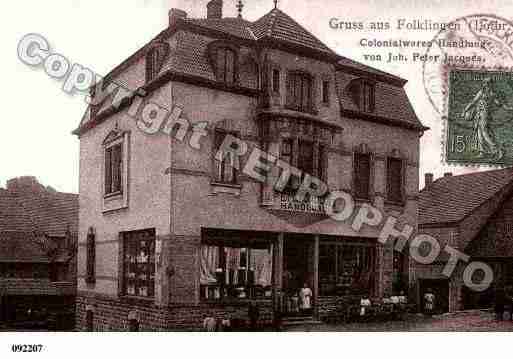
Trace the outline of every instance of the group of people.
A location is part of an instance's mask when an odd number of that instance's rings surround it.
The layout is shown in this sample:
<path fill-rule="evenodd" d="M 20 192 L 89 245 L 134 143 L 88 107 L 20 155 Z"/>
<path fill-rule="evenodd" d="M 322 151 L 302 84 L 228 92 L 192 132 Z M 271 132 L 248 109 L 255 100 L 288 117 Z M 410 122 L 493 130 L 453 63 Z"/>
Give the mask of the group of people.
<path fill-rule="evenodd" d="M 302 288 L 296 291 L 291 292 L 291 295 L 287 299 L 286 305 L 285 312 L 290 313 L 299 313 L 307 315 L 311 314 L 312 306 L 312 302 L 313 292 L 307 283 L 304 283 Z"/>

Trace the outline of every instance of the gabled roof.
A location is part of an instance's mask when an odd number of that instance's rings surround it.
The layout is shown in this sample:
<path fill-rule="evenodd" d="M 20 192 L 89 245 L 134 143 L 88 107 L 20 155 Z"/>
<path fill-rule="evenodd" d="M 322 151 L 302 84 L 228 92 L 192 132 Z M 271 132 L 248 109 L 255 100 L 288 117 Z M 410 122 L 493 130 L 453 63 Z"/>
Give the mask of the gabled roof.
<path fill-rule="evenodd" d="M 442 177 L 420 192 L 419 199 L 419 225 L 430 225 L 453 223 L 457 223 L 461 221 L 502 190 L 504 187 L 513 182 L 513 168 L 506 168 L 508 169 L 495 170 L 455 176 Z"/>
<path fill-rule="evenodd" d="M 333 51 L 288 15 L 279 9 L 274 9 L 254 22 L 248 21 L 239 17 L 235 18 L 207 19 L 198 19 L 190 18 L 185 20 L 186 23 L 191 24 L 211 30 L 218 31 L 247 40 L 257 40 L 267 39 L 285 42 L 289 44 L 327 53 L 334 55 Z"/>
<path fill-rule="evenodd" d="M 0 232 L 14 231 L 21 232 L 35 232 L 43 233 L 52 237 L 60 237 L 64 236 L 68 230 L 72 233 L 78 232 L 78 195 L 76 194 L 58 192 L 53 189 L 44 186 L 38 183 L 34 177 L 21 177 L 8 181 L 7 189 L 0 189 Z"/>
<path fill-rule="evenodd" d="M 279 9 L 273 9 L 272 11 L 253 23 L 252 29 L 258 39 L 268 38 L 271 39 L 286 42 L 294 45 L 303 46 L 315 50 L 331 54 L 335 54 L 332 50 L 288 15 Z"/>
<path fill-rule="evenodd" d="M 58 192 L 50 188 L 45 187 L 38 183 L 34 177 L 22 177 L 8 181 L 7 189 L 0 189 L 0 261 L 29 262 L 46 262 L 50 260 L 40 241 L 51 241 L 51 238 L 63 238 L 70 234 L 76 235 L 78 228 L 78 195 L 74 194 Z M 61 258 L 61 253 L 54 253 Z"/>

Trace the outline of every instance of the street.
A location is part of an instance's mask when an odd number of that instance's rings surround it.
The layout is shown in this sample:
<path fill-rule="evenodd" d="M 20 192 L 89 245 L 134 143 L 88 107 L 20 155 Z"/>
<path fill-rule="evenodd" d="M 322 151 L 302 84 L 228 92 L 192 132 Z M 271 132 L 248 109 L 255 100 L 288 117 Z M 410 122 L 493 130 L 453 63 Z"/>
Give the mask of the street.
<path fill-rule="evenodd" d="M 408 331 L 419 332 L 428 331 L 432 332 L 443 331 L 471 332 L 486 331 L 513 331 L 513 321 L 509 321 L 509 313 L 505 313 L 504 320 L 500 321 L 495 320 L 495 315 L 491 312 L 479 310 L 439 315 L 429 318 L 419 314 L 411 314 L 404 320 L 381 322 L 357 323 L 323 324 L 312 326 L 296 327 L 288 328 L 288 331 L 325 332 L 337 331 L 360 332 L 401 332 Z"/>

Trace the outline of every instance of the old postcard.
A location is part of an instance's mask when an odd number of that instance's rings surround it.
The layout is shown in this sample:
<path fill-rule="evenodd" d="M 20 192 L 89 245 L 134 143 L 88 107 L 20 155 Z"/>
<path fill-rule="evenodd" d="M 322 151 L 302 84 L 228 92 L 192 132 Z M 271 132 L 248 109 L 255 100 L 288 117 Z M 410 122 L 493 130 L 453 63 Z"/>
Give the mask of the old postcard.
<path fill-rule="evenodd" d="M 51 343 L 49 337 L 7 336 L 22 332 L 70 332 L 93 343 L 106 339 L 84 333 L 125 333 L 134 341 L 111 348 L 131 356 L 150 346 L 138 332 L 185 332 L 183 346 L 195 332 L 282 332 L 272 338 L 290 338 L 287 332 L 504 332 L 513 330 L 513 26 L 512 1 L 361 0 L 357 1 L 228 0 L 60 1 L 47 3 L 22 0 L 3 13 L 4 118 L 0 139 L 0 330 L 5 333 L 7 353 L 31 352 L 49 355 L 74 342 Z M 197 355 L 242 355 L 251 344 L 231 343 L 241 351 L 201 346 Z M 108 355 L 99 345 L 85 345 L 84 351 Z M 276 350 L 290 350 L 302 341 L 289 346 L 277 341 Z M 210 334 L 206 337 L 230 340 L 227 334 Z"/>

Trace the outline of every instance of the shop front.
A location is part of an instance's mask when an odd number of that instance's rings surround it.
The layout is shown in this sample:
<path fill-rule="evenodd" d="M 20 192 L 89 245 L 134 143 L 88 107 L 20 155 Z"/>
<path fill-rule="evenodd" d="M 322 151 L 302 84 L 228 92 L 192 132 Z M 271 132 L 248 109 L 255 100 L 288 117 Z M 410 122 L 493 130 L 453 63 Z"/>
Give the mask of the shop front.
<path fill-rule="evenodd" d="M 258 232 L 204 229 L 200 254 L 200 297 L 202 301 L 228 304 L 254 301 L 262 305 L 272 305 L 274 312 L 286 317 L 318 317 L 324 303 L 342 298 L 355 298 L 370 297 L 375 294 L 378 276 L 377 271 L 376 239 L 371 239 L 305 234 Z"/>

